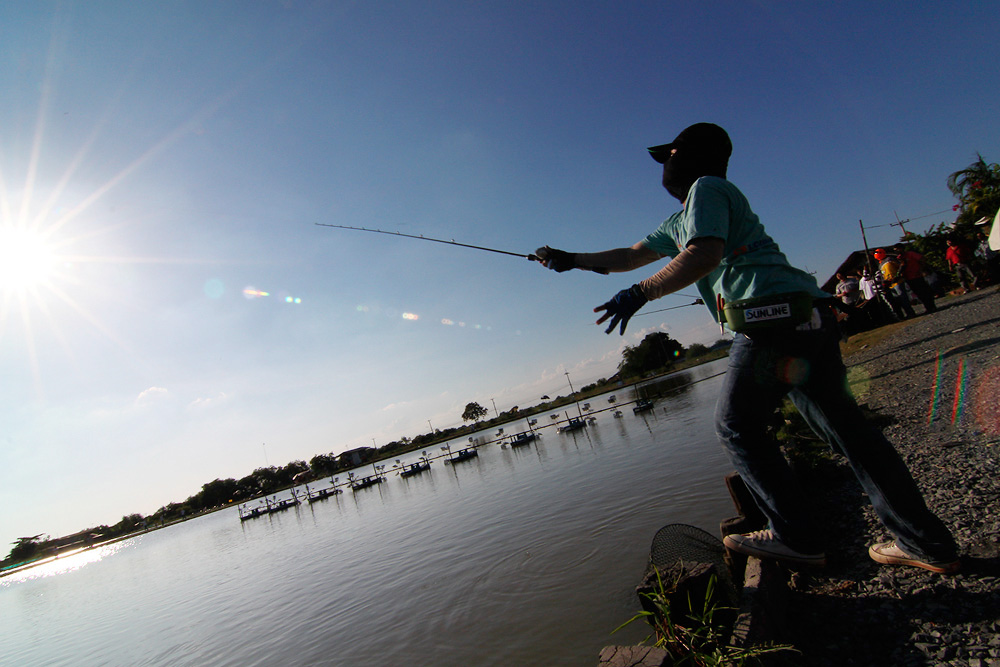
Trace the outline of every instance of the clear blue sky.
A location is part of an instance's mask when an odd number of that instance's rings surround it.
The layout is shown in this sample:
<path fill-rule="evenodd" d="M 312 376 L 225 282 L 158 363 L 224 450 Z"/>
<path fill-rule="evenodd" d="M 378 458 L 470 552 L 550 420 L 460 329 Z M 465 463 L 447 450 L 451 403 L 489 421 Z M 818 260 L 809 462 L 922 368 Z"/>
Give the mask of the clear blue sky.
<path fill-rule="evenodd" d="M 644 147 L 665 142 L 692 122 L 713 121 L 729 130 L 736 148 L 728 171 L 793 263 L 825 279 L 860 242 L 858 219 L 870 226 L 873 245 L 898 240 L 897 214 L 916 232 L 953 219 L 946 177 L 976 159 L 1000 160 L 998 62 L 992 49 L 1000 26 L 996 3 L 738 2 L 284 2 L 8 2 L 0 6 L 0 209 L 2 229 L 27 228 L 27 238 L 6 242 L 0 289 L 0 549 L 21 535 L 61 535 L 184 499 L 215 478 L 242 477 L 258 467 L 378 443 L 459 424 L 466 402 L 503 410 L 567 392 L 565 371 L 577 387 L 614 373 L 622 347 L 659 328 L 685 344 L 716 341 L 719 331 L 702 307 L 636 317 L 624 339 L 593 326 L 592 308 L 656 269 L 608 277 L 579 272 L 558 275 L 525 260 L 438 244 L 318 227 L 317 222 L 401 231 L 526 253 L 544 244 L 580 252 L 633 244 L 676 209 Z M 673 295 L 646 306 L 649 311 L 692 301 Z M 51 265 L 31 253 L 31 236 L 41 237 Z"/>

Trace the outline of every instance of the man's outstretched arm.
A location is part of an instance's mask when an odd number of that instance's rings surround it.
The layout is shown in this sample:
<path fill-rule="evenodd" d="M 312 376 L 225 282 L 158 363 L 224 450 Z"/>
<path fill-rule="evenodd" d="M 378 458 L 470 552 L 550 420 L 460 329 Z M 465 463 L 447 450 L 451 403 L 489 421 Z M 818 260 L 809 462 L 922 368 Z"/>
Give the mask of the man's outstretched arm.
<path fill-rule="evenodd" d="M 661 259 L 662 255 L 645 246 L 641 241 L 630 247 L 613 249 L 594 253 L 572 253 L 545 246 L 536 250 L 535 254 L 546 268 L 561 272 L 576 269 L 590 270 L 600 273 L 631 271 Z"/>

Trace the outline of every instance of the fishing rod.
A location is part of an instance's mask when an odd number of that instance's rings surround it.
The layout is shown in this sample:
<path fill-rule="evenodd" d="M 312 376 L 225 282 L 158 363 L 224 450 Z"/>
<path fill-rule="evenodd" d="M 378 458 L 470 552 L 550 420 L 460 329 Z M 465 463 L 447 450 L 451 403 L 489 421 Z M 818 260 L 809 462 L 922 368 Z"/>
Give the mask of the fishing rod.
<path fill-rule="evenodd" d="M 397 231 L 393 232 L 376 229 L 320 223 L 314 223 L 314 225 L 340 229 L 344 229 L 396 236 L 428 241 L 486 251 L 501 254 L 525 258 L 531 261 L 543 261 L 537 254 L 525 254 L 470 244 L 460 243 L 454 240 L 447 240 L 434 238 L 421 235 L 415 235 L 402 233 Z M 608 273 L 607 269 L 597 268 L 590 268 L 589 270 L 597 273 L 604 274 Z"/>
<path fill-rule="evenodd" d="M 525 258 L 531 261 L 541 261 L 540 257 L 534 254 L 524 254 L 481 246 L 456 242 L 454 239 L 450 240 L 440 239 L 418 235 L 407 234 L 399 232 L 391 232 L 377 229 L 321 223 L 314 223 L 315 225 L 332 228 L 353 230 L 429 241 L 487 251 L 502 254 Z M 703 299 L 684 294 L 676 293 L 674 295 L 695 299 L 694 303 L 643 313 L 641 315 L 657 313 L 677 308 L 704 304 Z M 607 269 L 597 268 L 586 269 L 597 273 L 608 274 Z"/>
<path fill-rule="evenodd" d="M 524 254 L 503 250 L 457 242 L 454 240 L 447 240 L 428 237 L 421 235 L 414 235 L 398 232 L 392 232 L 375 229 L 319 223 L 314 223 L 318 226 L 345 229 L 403 237 L 435 242 L 481 250 L 502 254 L 525 258 L 531 261 L 539 261 L 538 255 L 530 254 Z"/>

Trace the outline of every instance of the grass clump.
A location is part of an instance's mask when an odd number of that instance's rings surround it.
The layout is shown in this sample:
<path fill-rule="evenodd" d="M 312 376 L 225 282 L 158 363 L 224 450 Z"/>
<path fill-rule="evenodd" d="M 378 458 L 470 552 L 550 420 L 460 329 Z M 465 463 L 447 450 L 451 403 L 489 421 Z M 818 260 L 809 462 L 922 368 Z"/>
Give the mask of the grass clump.
<path fill-rule="evenodd" d="M 640 619 L 645 620 L 653 629 L 656 639 L 654 645 L 667 651 L 674 665 L 688 665 L 700 667 L 722 667 L 760 664 L 762 656 L 783 652 L 796 652 L 792 646 L 767 643 L 747 647 L 731 645 L 732 627 L 737 609 L 720 603 L 716 588 L 717 579 L 714 573 L 709 577 L 703 595 L 694 593 L 693 589 L 681 590 L 679 586 L 684 570 L 683 566 L 679 575 L 666 586 L 657 569 L 655 583 L 650 589 L 640 592 L 643 609 L 616 630 L 620 629 Z"/>

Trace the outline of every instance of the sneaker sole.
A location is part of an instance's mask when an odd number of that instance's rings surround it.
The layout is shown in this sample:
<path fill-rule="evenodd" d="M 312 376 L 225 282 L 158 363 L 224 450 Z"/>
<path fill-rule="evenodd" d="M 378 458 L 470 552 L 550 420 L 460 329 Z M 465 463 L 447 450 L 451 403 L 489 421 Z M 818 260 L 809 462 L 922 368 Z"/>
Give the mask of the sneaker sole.
<path fill-rule="evenodd" d="M 900 557 L 883 554 L 870 548 L 869 553 L 870 558 L 879 563 L 890 565 L 900 565 L 918 567 L 939 574 L 950 574 L 958 572 L 960 568 L 960 562 L 956 561 L 949 563 L 936 564 L 906 557 Z"/>
<path fill-rule="evenodd" d="M 730 539 L 730 536 L 726 536 L 723 541 L 725 546 L 732 551 L 745 555 L 770 560 L 775 560 L 788 563 L 818 567 L 822 567 L 826 565 L 826 560 L 825 555 L 805 555 L 797 557 L 779 553 L 775 553 L 753 547 Z"/>

